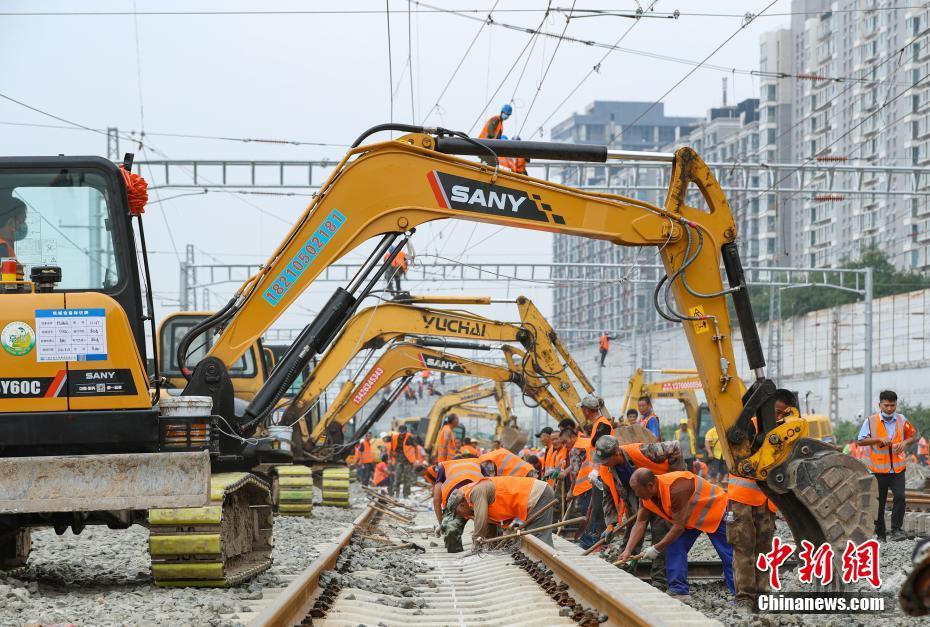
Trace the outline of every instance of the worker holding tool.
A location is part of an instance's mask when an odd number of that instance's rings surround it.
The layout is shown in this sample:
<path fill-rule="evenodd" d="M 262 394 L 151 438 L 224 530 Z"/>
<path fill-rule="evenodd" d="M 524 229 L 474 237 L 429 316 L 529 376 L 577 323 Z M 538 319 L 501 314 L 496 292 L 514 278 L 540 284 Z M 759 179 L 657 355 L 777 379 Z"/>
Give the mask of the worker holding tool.
<path fill-rule="evenodd" d="M 356 447 L 356 455 L 357 473 L 359 481 L 362 485 L 367 486 L 371 480 L 374 471 L 375 461 L 375 455 L 372 444 L 372 435 L 369 430 Z"/>
<path fill-rule="evenodd" d="M 606 415 L 604 401 L 596 395 L 587 394 L 579 404 L 585 423 L 584 428 L 590 432 L 590 438 L 578 438 L 585 451 L 585 462 L 579 472 L 574 493 L 579 489 L 590 494 L 587 512 L 588 524 L 578 544 L 583 548 L 590 548 L 605 532 L 607 525 L 604 509 L 603 486 L 613 486 L 613 479 L 606 470 L 600 471 L 591 460 L 593 448 L 600 437 L 614 434 L 612 422 Z M 600 476 L 599 490 L 589 491 L 591 476 Z"/>
<path fill-rule="evenodd" d="M 513 111 L 510 103 L 506 103 L 502 107 L 499 115 L 492 116 L 486 122 L 478 138 L 487 139 L 502 139 L 504 127 L 503 122 L 511 116 Z"/>
<path fill-rule="evenodd" d="M 451 494 L 446 507 L 453 508 L 461 518 L 474 520 L 473 540 L 492 537 L 491 523 L 506 528 L 531 530 L 552 524 L 553 516 L 554 491 L 545 482 L 527 477 L 491 477 L 469 484 Z M 549 545 L 553 545 L 551 528 L 534 535 Z"/>
<path fill-rule="evenodd" d="M 732 518 L 727 527 L 727 538 L 733 549 L 733 569 L 737 603 L 747 609 L 756 609 L 758 595 L 770 594 L 769 574 L 756 568 L 757 554 L 770 551 L 775 529 L 775 518 L 776 506 L 762 491 L 756 482 L 730 473 L 728 480 L 727 491 Z M 788 389 L 779 389 L 775 391 L 774 402 L 776 425 L 783 424 L 786 419 L 800 419 L 797 396 Z M 752 420 L 754 426 L 759 429 L 755 416 Z"/>
<path fill-rule="evenodd" d="M 449 414 L 445 420 L 445 423 L 440 431 L 437 455 L 437 461 L 442 462 L 455 458 L 458 452 L 455 438 L 454 429 L 460 423 L 457 414 Z"/>
<path fill-rule="evenodd" d="M 686 601 L 690 600 L 688 580 L 688 553 L 699 535 L 706 532 L 722 563 L 724 580 L 729 590 L 734 593 L 732 565 L 732 549 L 726 538 L 726 524 L 724 519 L 728 502 L 727 496 L 723 489 L 687 471 L 675 471 L 659 476 L 647 468 L 637 468 L 630 478 L 630 486 L 640 500 L 641 507 L 626 547 L 620 557 L 621 562 L 630 561 L 634 547 L 643 539 L 650 516 L 658 516 L 672 523 L 669 532 L 656 544 L 646 548 L 640 555 L 645 558 L 654 559 L 662 552 L 666 552 L 666 568 L 669 581 L 668 594 Z"/>
<path fill-rule="evenodd" d="M 466 521 L 461 517 L 457 516 L 454 509 L 447 509 L 447 501 L 452 492 L 468 484 L 479 480 L 485 477 L 476 459 L 455 459 L 435 464 L 431 466 L 419 466 L 416 470 L 429 482 L 433 484 L 433 509 L 438 523 L 436 529 L 437 535 L 443 535 L 447 552 L 454 553 L 463 551 L 461 537 Z"/>
<path fill-rule="evenodd" d="M 397 433 L 392 436 L 391 446 L 394 456 L 394 480 L 392 484 L 390 495 L 396 497 L 402 494 L 403 498 L 408 498 L 415 479 L 414 466 L 417 462 L 418 455 L 415 438 L 407 432 L 407 427 L 404 423 L 398 427 Z"/>
<path fill-rule="evenodd" d="M 555 487 L 557 481 L 565 476 L 566 460 L 566 450 L 562 444 L 562 439 L 560 433 L 552 433 L 549 438 L 549 446 L 547 446 L 543 464 L 543 477 L 551 486 Z"/>
<path fill-rule="evenodd" d="M 656 474 L 664 474 L 672 471 L 684 469 L 679 441 L 673 441 L 642 444 L 638 443 L 621 445 L 615 437 L 605 436 L 600 438 L 594 452 L 593 461 L 609 469 L 617 483 L 620 496 L 631 516 L 639 510 L 639 503 L 630 485 L 630 480 L 634 471 L 638 468 L 647 468 Z M 668 585 L 664 555 L 660 555 L 651 561 L 651 582 L 654 587 L 664 591 Z M 651 542 L 655 544 L 668 533 L 670 527 L 667 521 L 659 517 L 651 517 L 650 524 Z M 629 539 L 632 530 L 628 527 L 625 534 L 625 540 Z M 634 550 L 638 552 L 640 547 L 636 546 Z"/>
<path fill-rule="evenodd" d="M 893 502 L 891 518 L 891 541 L 905 540 L 906 536 L 902 529 L 906 504 L 905 495 L 906 448 L 917 439 L 917 432 L 905 416 L 896 412 L 897 396 L 894 391 L 886 390 L 880 393 L 879 400 L 880 413 L 873 414 L 865 420 L 858 435 L 858 445 L 869 448 L 868 466 L 876 479 L 878 487 L 878 509 L 875 524 L 875 534 L 878 539 L 883 541 L 887 538 L 884 513 L 889 489 L 893 492 Z"/>
<path fill-rule="evenodd" d="M 489 476 L 514 476 L 525 477 L 529 476 L 535 478 L 538 476 L 532 465 L 524 461 L 506 449 L 502 448 L 481 455 L 478 460 L 485 473 Z"/>

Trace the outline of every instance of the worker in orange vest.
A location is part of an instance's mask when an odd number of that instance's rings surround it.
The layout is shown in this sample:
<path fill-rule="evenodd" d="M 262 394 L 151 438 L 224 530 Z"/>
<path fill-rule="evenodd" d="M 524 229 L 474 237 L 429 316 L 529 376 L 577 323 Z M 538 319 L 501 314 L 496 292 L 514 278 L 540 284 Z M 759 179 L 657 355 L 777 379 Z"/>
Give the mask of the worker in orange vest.
<path fill-rule="evenodd" d="M 490 117 L 486 122 L 479 135 L 479 138 L 486 139 L 502 139 L 504 127 L 503 122 L 512 115 L 512 106 L 508 103 L 502 106 L 500 114 Z"/>
<path fill-rule="evenodd" d="M 470 459 L 459 459 L 442 462 L 429 466 L 421 466 L 417 469 L 427 481 L 433 485 L 433 508 L 437 521 L 441 523 L 447 500 L 452 491 L 463 486 L 467 483 L 477 481 L 486 476 L 476 458 Z"/>
<path fill-rule="evenodd" d="M 406 252 L 400 249 L 390 262 L 390 270 L 386 273 L 388 286 L 388 289 L 395 292 L 401 292 L 401 277 L 405 278 L 408 268 L 408 262 Z M 385 254 L 385 261 L 391 258 L 393 250 Z M 398 243 L 395 249 L 403 246 L 403 243 Z M 392 290 L 392 282 L 395 284 Z"/>
<path fill-rule="evenodd" d="M 737 603 L 751 610 L 755 608 L 758 596 L 771 593 L 768 574 L 756 568 L 757 554 L 770 551 L 775 530 L 775 514 L 778 508 L 762 491 L 756 481 L 730 473 L 728 479 L 727 490 L 732 518 L 727 528 L 728 537 L 733 549 L 733 568 Z M 789 389 L 776 389 L 774 396 L 774 409 L 776 426 L 800 416 L 797 396 Z M 753 416 L 752 425 L 758 431 L 758 420 Z"/>
<path fill-rule="evenodd" d="M 699 459 L 695 458 L 693 461 L 693 468 L 690 470 L 702 478 L 707 479 L 708 477 L 708 467 L 706 463 Z"/>
<path fill-rule="evenodd" d="M 917 453 L 917 459 L 919 464 L 927 465 L 930 458 L 930 444 L 924 435 L 918 440 Z"/>
<path fill-rule="evenodd" d="M 595 469 L 601 480 L 601 484 L 609 486 L 613 494 L 616 490 L 613 479 L 605 469 L 598 469 L 596 465 L 591 462 L 591 453 L 599 438 L 605 435 L 613 436 L 614 430 L 612 420 L 605 416 L 606 410 L 604 402 L 599 396 L 587 394 L 577 406 L 581 409 L 584 421 L 584 427 L 590 434 L 590 439 L 581 440 L 581 444 L 587 447 L 587 457 L 589 469 L 580 471 L 581 475 L 583 493 L 588 493 L 590 501 L 588 506 L 588 523 L 586 530 L 578 544 L 583 548 L 588 548 L 596 542 L 605 532 L 609 525 L 613 525 L 613 518 L 608 519 L 605 515 L 604 509 L 605 505 L 604 493 L 602 489 L 589 492 L 584 488 L 584 475 Z"/>
<path fill-rule="evenodd" d="M 356 447 L 356 456 L 357 472 L 358 478 L 361 484 L 367 486 L 371 481 L 374 470 L 375 462 L 375 457 L 372 445 L 372 435 L 369 430 Z"/>
<path fill-rule="evenodd" d="M 613 496 L 614 505 L 605 499 L 605 520 L 611 520 L 616 510 L 618 521 L 625 509 L 633 513 L 638 507 L 629 482 L 636 468 L 647 468 L 657 475 L 685 469 L 679 440 L 646 444 L 636 443 L 621 445 L 615 436 L 602 436 L 598 441 L 591 460 L 603 469 L 607 469 L 616 486 Z M 667 581 L 664 556 L 660 555 L 651 562 L 651 573 L 652 585 L 663 591 L 667 586 Z M 664 519 L 652 517 L 650 521 L 651 542 L 655 544 L 666 535 L 670 527 Z M 609 540 L 612 534 L 612 530 L 609 525 L 602 537 Z M 628 527 L 627 538 L 630 532 Z"/>
<path fill-rule="evenodd" d="M 523 477 L 530 476 L 536 478 L 537 474 L 534 467 L 506 449 L 502 448 L 481 455 L 478 460 L 486 474 L 489 476 L 516 476 Z"/>
<path fill-rule="evenodd" d="M 492 536 L 490 524 L 509 529 L 524 528 L 528 531 L 552 524 L 554 511 L 548 504 L 556 499 L 552 488 L 542 481 L 528 477 L 503 476 L 484 479 L 455 491 L 448 500 L 447 507 L 454 510 L 459 517 L 474 520 L 473 540 Z M 550 528 L 533 535 L 552 547 L 552 533 Z"/>
<path fill-rule="evenodd" d="M 405 498 L 409 497 L 415 478 L 414 466 L 417 462 L 416 439 L 407 432 L 407 427 L 404 423 L 398 426 L 397 433 L 392 436 L 391 446 L 394 456 L 394 480 L 391 487 L 391 496 L 401 495 Z"/>
<path fill-rule="evenodd" d="M 27 207 L 25 202 L 13 197 L 8 189 L 7 194 L 0 197 L 0 258 L 12 258 L 16 256 L 14 248 L 16 242 L 25 238 L 28 233 L 28 227 L 26 223 Z"/>
<path fill-rule="evenodd" d="M 652 401 L 649 396 L 642 396 L 638 401 L 638 408 L 640 416 L 639 422 L 643 427 L 654 435 L 658 441 L 661 439 L 660 430 L 660 420 L 653 410 Z"/>
<path fill-rule="evenodd" d="M 600 335 L 599 342 L 599 351 L 601 358 L 600 365 L 604 366 L 607 355 L 609 351 L 609 342 L 611 337 L 606 330 Z"/>
<path fill-rule="evenodd" d="M 543 463 L 543 477 L 550 486 L 556 487 L 557 483 L 561 486 L 565 483 L 559 479 L 565 479 L 567 463 L 566 456 L 567 450 L 563 445 L 560 433 L 551 433 L 549 440 L 549 445 L 546 450 Z"/>
<path fill-rule="evenodd" d="M 479 457 L 479 453 L 477 449 L 473 444 L 472 440 L 468 437 L 464 437 L 462 440 L 462 445 L 458 451 L 458 457 L 463 458 L 475 458 Z"/>
<path fill-rule="evenodd" d="M 890 390 L 880 392 L 879 401 L 880 412 L 866 418 L 860 430 L 857 440 L 859 446 L 869 447 L 868 467 L 876 478 L 878 489 L 878 510 L 875 522 L 875 532 L 878 539 L 885 541 L 886 533 L 884 512 L 889 488 L 893 494 L 893 502 L 891 518 L 891 541 L 899 541 L 907 538 L 902 529 L 906 504 L 905 493 L 906 450 L 917 438 L 917 432 L 906 417 L 896 412 L 897 402 L 897 394 Z"/>
<path fill-rule="evenodd" d="M 643 550 L 644 557 L 651 560 L 665 551 L 667 576 L 669 580 L 668 595 L 689 601 L 688 572 L 688 553 L 700 534 L 707 534 L 721 560 L 725 584 L 730 591 L 734 592 L 732 565 L 732 548 L 727 540 L 725 517 L 728 501 L 725 490 L 687 471 L 677 471 L 657 475 L 647 468 L 639 468 L 631 475 L 630 484 L 641 504 L 626 547 L 620 556 L 620 560 L 629 560 L 633 550 L 642 539 L 651 516 L 659 516 L 671 523 L 670 531 L 657 543 Z"/>
<path fill-rule="evenodd" d="M 373 481 L 373 486 L 376 487 L 390 489 L 391 479 L 392 472 L 388 463 L 388 455 L 383 455 L 380 462 L 377 463 L 374 470 Z"/>
<path fill-rule="evenodd" d="M 456 414 L 449 414 L 445 420 L 445 423 L 440 432 L 437 453 L 437 461 L 442 462 L 455 458 L 458 451 L 453 429 L 459 425 L 459 420 Z"/>

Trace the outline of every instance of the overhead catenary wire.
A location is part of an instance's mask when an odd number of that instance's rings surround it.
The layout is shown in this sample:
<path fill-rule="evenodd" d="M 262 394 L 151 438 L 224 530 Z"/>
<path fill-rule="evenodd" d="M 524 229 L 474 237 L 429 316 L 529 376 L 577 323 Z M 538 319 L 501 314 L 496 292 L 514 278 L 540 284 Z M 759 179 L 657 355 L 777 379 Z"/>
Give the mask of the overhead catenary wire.
<path fill-rule="evenodd" d="M 391 35 L 390 14 L 390 0 L 385 0 L 386 4 L 386 9 L 385 13 L 387 29 L 387 56 L 388 64 L 390 107 L 390 113 L 389 122 L 393 124 L 394 118 L 394 113 L 393 115 L 394 105 L 393 91 L 394 89 L 393 74 L 392 51 Z"/>

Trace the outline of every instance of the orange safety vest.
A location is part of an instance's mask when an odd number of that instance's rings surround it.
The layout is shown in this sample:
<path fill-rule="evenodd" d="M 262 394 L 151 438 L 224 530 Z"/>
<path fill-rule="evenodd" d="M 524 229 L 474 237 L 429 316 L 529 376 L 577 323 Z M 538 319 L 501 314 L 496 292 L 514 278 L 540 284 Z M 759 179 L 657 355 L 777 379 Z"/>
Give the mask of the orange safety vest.
<path fill-rule="evenodd" d="M 596 432 L 599 425 L 603 424 L 607 425 L 610 429 L 608 435 L 615 436 L 613 424 L 611 420 L 603 416 L 599 416 L 594 422 L 591 428 L 591 433 L 592 437 Z"/>
<path fill-rule="evenodd" d="M 387 456 L 390 463 L 394 463 L 395 459 L 394 458 L 394 449 L 391 441 L 383 442 L 384 450 L 384 454 Z"/>
<path fill-rule="evenodd" d="M 389 476 L 389 468 L 385 462 L 379 462 L 375 468 L 373 480 L 374 484 L 377 485 L 381 483 L 385 479 Z"/>
<path fill-rule="evenodd" d="M 441 487 L 441 504 L 444 509 L 448 497 L 455 488 L 460 486 L 463 481 L 468 481 L 473 483 L 485 478 L 481 471 L 480 466 L 476 460 L 472 459 L 464 459 L 462 460 L 451 460 L 440 463 L 445 471 L 445 480 Z"/>
<path fill-rule="evenodd" d="M 527 159 L 521 157 L 510 159 L 514 167 L 511 168 L 513 172 L 521 174 L 527 174 L 526 165 Z"/>
<path fill-rule="evenodd" d="M 918 455 L 930 455 L 930 442 L 927 441 L 925 437 L 921 437 L 918 443 L 917 451 Z"/>
<path fill-rule="evenodd" d="M 656 462 L 648 458 L 641 451 L 640 444 L 631 444 L 621 445 L 620 447 L 627 455 L 633 463 L 639 468 L 646 468 L 650 470 L 655 474 L 664 474 L 670 472 L 670 467 L 668 461 L 660 462 Z"/>
<path fill-rule="evenodd" d="M 691 479 L 694 483 L 692 495 L 687 506 L 686 528 L 699 530 L 708 533 L 714 533 L 719 526 L 727 509 L 727 494 L 723 489 L 687 471 L 677 471 L 656 476 L 659 504 L 653 499 L 642 499 L 641 503 L 648 510 L 671 522 L 671 498 L 670 489 L 672 484 L 678 479 Z"/>
<path fill-rule="evenodd" d="M 892 442 L 892 447 L 880 447 L 876 445 L 871 445 L 869 453 L 869 470 L 875 474 L 887 474 L 904 471 L 907 464 L 906 454 L 903 450 L 899 453 L 893 453 L 893 445 L 902 442 L 904 438 L 904 428 L 907 421 L 899 414 L 895 414 L 896 429 Z M 874 438 L 888 438 L 887 431 L 879 414 L 873 414 L 869 419 L 870 436 Z"/>
<path fill-rule="evenodd" d="M 578 435 L 574 444 L 573 449 L 585 450 L 585 461 L 581 466 L 575 480 L 572 490 L 572 496 L 579 496 L 592 488 L 588 475 L 592 466 L 591 461 L 591 449 L 590 438 L 586 436 Z"/>
<path fill-rule="evenodd" d="M 696 473 L 699 477 L 706 478 L 708 475 L 708 469 L 707 464 L 700 460 L 696 459 L 694 461 L 694 465 L 697 472 Z"/>
<path fill-rule="evenodd" d="M 731 473 L 728 478 L 727 493 L 729 500 L 751 506 L 756 507 L 766 504 L 771 512 L 776 512 L 777 508 L 773 502 L 768 498 L 755 481 Z"/>
<path fill-rule="evenodd" d="M 393 443 L 392 444 L 392 449 L 396 451 L 402 449 L 405 457 L 412 464 L 416 464 L 418 457 L 417 448 L 415 444 L 413 444 L 412 439 L 408 432 L 404 437 L 400 446 L 398 444 L 398 439 L 401 434 L 395 434 Z"/>
<path fill-rule="evenodd" d="M 439 438 L 439 443 L 437 453 L 437 460 L 441 462 L 449 460 L 455 457 L 457 448 L 454 433 L 451 427 L 447 424 L 442 427 Z"/>
<path fill-rule="evenodd" d="M 358 455 L 358 463 L 363 464 L 375 462 L 370 441 L 363 438 L 357 447 Z"/>
<path fill-rule="evenodd" d="M 471 445 L 463 445 L 459 450 L 459 456 L 467 456 L 478 457 L 479 454 L 476 448 Z"/>
<path fill-rule="evenodd" d="M 501 477 L 484 478 L 484 480 L 493 482 L 495 490 L 495 498 L 488 508 L 488 516 L 489 520 L 500 525 L 515 518 L 526 521 L 528 517 L 528 500 L 536 479 L 526 477 L 505 476 Z M 470 498 L 473 488 L 481 482 L 475 482 L 463 487 L 463 494 L 469 505 L 474 506 Z"/>
<path fill-rule="evenodd" d="M 478 138 L 491 139 L 499 139 L 503 134 L 503 120 L 500 115 L 496 115 L 489 118 L 486 122 Z M 492 123 L 496 123 L 496 128 L 491 132 Z"/>
<path fill-rule="evenodd" d="M 609 350 L 609 337 L 605 334 L 601 334 L 599 342 L 599 350 Z"/>
<path fill-rule="evenodd" d="M 478 459 L 479 463 L 486 462 L 493 462 L 497 470 L 497 476 L 510 476 L 525 477 L 534 470 L 533 466 L 525 462 L 508 450 L 503 448 L 480 455 Z"/>
<path fill-rule="evenodd" d="M 422 476 L 427 482 L 434 485 L 438 476 L 435 466 L 427 466 L 423 471 Z"/>
<path fill-rule="evenodd" d="M 656 419 L 660 433 L 661 433 L 661 423 L 659 418 L 657 414 L 656 415 L 654 411 L 646 416 L 640 418 L 639 422 L 642 426 L 642 427 L 648 431 L 648 427 L 647 426 L 650 419 L 654 417 Z"/>

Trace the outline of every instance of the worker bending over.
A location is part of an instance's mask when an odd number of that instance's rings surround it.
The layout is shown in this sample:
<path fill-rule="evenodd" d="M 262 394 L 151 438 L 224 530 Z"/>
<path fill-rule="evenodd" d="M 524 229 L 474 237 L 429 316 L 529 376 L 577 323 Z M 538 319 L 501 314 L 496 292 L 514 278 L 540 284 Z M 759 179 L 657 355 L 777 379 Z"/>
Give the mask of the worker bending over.
<path fill-rule="evenodd" d="M 447 505 L 449 496 L 456 490 L 485 477 L 477 460 L 473 458 L 449 460 L 430 466 L 421 466 L 416 469 L 424 478 L 433 485 L 433 509 L 438 523 L 437 531 L 443 534 L 447 552 L 454 553 L 463 551 L 461 539 L 465 524 L 465 520 L 455 514 L 454 508 L 448 509 Z"/>
<path fill-rule="evenodd" d="M 501 448 L 484 454 L 478 457 L 478 460 L 486 474 L 489 476 L 506 476 L 531 477 L 536 478 L 538 475 L 533 466 L 512 453 L 508 449 Z"/>
<path fill-rule="evenodd" d="M 672 523 L 669 532 L 656 544 L 643 550 L 644 558 L 653 559 L 664 551 L 666 555 L 666 568 L 669 581 L 668 594 L 689 599 L 688 570 L 688 553 L 699 535 L 703 532 L 707 534 L 722 562 L 724 579 L 729 591 L 734 592 L 732 565 L 732 549 L 726 538 L 726 526 L 724 518 L 727 508 L 727 496 L 723 489 L 687 471 L 677 471 L 658 476 L 647 468 L 638 468 L 631 476 L 630 485 L 640 500 L 641 507 L 626 547 L 619 559 L 629 560 L 635 547 L 643 537 L 651 514 L 659 516 Z"/>
<path fill-rule="evenodd" d="M 494 477 L 471 483 L 450 495 L 447 507 L 453 508 L 462 519 L 474 519 L 473 542 L 479 538 L 488 538 L 496 535 L 492 525 L 508 529 L 524 528 L 528 531 L 552 524 L 555 509 L 548 504 L 556 499 L 552 488 L 542 481 L 533 478 L 508 476 L 510 477 Z M 547 544 L 553 546 L 551 529 L 547 529 L 534 535 Z"/>

